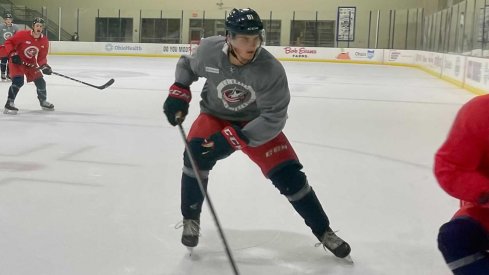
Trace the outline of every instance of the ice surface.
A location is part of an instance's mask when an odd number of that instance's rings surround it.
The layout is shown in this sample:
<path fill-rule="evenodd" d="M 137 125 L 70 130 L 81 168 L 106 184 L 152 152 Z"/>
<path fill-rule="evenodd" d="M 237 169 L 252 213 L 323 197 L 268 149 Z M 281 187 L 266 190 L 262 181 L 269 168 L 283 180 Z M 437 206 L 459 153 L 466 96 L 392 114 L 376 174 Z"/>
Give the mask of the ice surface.
<path fill-rule="evenodd" d="M 15 103 L 20 110 L 17 116 L 1 114 L 0 121 L 0 275 L 90 275 L 233 274 L 208 209 L 204 205 L 201 242 L 190 257 L 180 242 L 180 231 L 173 228 L 180 219 L 179 203 L 183 145 L 177 129 L 168 125 L 162 113 L 162 103 L 173 80 L 176 59 L 84 56 L 49 56 L 49 62 L 54 71 L 100 86 L 112 77 L 116 80 L 112 86 L 102 91 L 53 75 L 46 76 L 49 101 L 55 105 L 56 112 L 40 111 L 33 83 L 25 84 Z M 304 170 L 331 220 L 333 229 L 351 244 L 354 265 L 346 264 L 321 248 L 314 248 L 316 240 L 286 200 L 247 158 L 239 152 L 220 162 L 211 173 L 209 191 L 241 274 L 259 275 L 324 274 L 356 275 L 445 274 L 449 272 L 436 246 L 436 237 L 439 226 L 448 220 L 457 208 L 457 201 L 449 197 L 439 188 L 432 174 L 433 155 L 444 139 L 456 112 L 473 95 L 416 69 L 390 66 L 320 63 L 284 62 L 292 95 L 287 126 L 284 130 L 305 166 Z M 198 94 L 204 82 L 200 81 L 192 86 L 194 97 L 189 115 L 183 126 L 187 129 L 198 112 Z M 10 83 L 1 82 L 5 101 Z"/>

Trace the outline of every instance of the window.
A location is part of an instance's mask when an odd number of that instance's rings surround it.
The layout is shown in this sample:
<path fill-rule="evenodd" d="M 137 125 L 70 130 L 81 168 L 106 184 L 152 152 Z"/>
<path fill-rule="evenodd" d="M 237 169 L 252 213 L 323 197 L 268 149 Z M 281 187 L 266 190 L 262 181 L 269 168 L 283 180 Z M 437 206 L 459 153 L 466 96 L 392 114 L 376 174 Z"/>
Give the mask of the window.
<path fill-rule="evenodd" d="M 329 20 L 313 21 L 315 20 L 293 20 L 291 26 L 291 36 L 290 46 L 299 46 L 322 47 L 334 47 L 335 21 Z"/>
<path fill-rule="evenodd" d="M 281 25 L 281 21 L 279 20 L 263 20 L 264 27 L 265 31 L 265 39 L 266 45 L 273 46 L 280 46 Z"/>
<path fill-rule="evenodd" d="M 95 42 L 132 42 L 133 38 L 132 36 L 133 22 L 133 18 L 112 18 L 96 17 L 96 33 Z"/>
<path fill-rule="evenodd" d="M 207 37 L 216 35 L 220 35 L 225 36 L 225 23 L 224 19 L 190 19 L 190 27 L 189 31 L 190 37 L 189 41 L 198 41 L 203 37 Z"/>
<path fill-rule="evenodd" d="M 141 28 L 141 43 L 163 43 L 176 44 L 180 43 L 180 19 L 163 19 L 159 18 L 157 19 L 147 18 L 143 18 Z"/>

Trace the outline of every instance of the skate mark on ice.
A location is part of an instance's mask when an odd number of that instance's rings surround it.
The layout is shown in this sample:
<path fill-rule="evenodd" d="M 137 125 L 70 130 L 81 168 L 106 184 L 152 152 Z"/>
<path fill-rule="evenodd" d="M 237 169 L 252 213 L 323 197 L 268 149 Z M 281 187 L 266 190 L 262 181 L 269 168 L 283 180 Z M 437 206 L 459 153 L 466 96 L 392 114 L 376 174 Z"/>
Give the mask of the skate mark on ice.
<path fill-rule="evenodd" d="M 94 160 L 85 160 L 75 159 L 77 156 L 88 151 L 90 151 L 96 148 L 96 146 L 87 146 L 75 151 L 66 154 L 58 159 L 59 161 L 74 162 L 81 163 L 98 164 L 103 165 L 118 166 L 135 167 L 139 167 L 140 165 L 128 163 L 111 162 L 107 162 Z"/>
<path fill-rule="evenodd" d="M 391 104 L 391 103 L 414 104 L 424 104 L 433 105 L 456 106 L 460 106 L 463 104 L 457 103 L 444 102 L 424 101 L 419 101 L 397 100 L 378 99 L 364 98 L 353 98 L 343 97 L 345 98 L 337 97 L 328 97 L 320 96 L 298 95 L 292 95 L 292 97 L 300 98 L 317 99 L 333 100 L 348 101 L 374 102 L 382 102 Z"/>
<path fill-rule="evenodd" d="M 225 228 L 226 235 L 238 265 L 245 271 L 251 266 L 266 270 L 255 274 L 347 274 L 355 266 L 346 259 L 337 258 L 331 252 L 314 248 L 315 238 L 309 235 L 280 230 L 238 230 Z M 217 233 L 212 230 L 208 230 L 198 247 L 194 248 L 191 254 L 186 250 L 182 255 L 182 261 L 177 274 L 222 274 L 221 267 L 229 265 Z M 267 272 L 279 269 L 279 273 Z"/>
<path fill-rule="evenodd" d="M 34 153 L 40 151 L 47 149 L 55 145 L 54 143 L 44 143 L 46 144 L 41 144 L 37 146 L 32 147 L 28 149 L 16 152 L 10 153 L 4 153 L 0 152 L 0 156 L 9 157 L 15 157 L 26 156 Z"/>
<path fill-rule="evenodd" d="M 57 180 L 43 179 L 35 179 L 16 177 L 11 177 L 9 178 L 5 178 L 0 180 L 0 185 L 25 182 L 34 183 L 55 184 L 69 185 L 76 186 L 97 187 L 103 186 L 99 184 L 84 183 L 80 182 L 74 182 Z"/>
<path fill-rule="evenodd" d="M 122 78 L 138 78 L 146 76 L 150 76 L 150 74 L 144 72 L 138 71 L 134 71 L 114 70 L 110 70 L 110 73 L 106 70 L 95 70 L 92 68 L 85 70 L 72 71 L 74 75 L 75 73 L 78 77 L 82 78 L 93 79 L 97 79 L 101 78 L 102 79 L 119 77 Z M 69 70 L 66 71 L 69 72 Z"/>
<path fill-rule="evenodd" d="M 411 162 L 407 161 L 390 157 L 382 155 L 365 152 L 353 149 L 327 145 L 308 142 L 296 141 L 293 142 L 295 143 L 302 144 L 317 147 L 326 148 L 334 150 L 347 152 L 356 154 L 363 155 L 395 162 L 404 164 L 420 168 L 432 170 L 432 166 Z"/>

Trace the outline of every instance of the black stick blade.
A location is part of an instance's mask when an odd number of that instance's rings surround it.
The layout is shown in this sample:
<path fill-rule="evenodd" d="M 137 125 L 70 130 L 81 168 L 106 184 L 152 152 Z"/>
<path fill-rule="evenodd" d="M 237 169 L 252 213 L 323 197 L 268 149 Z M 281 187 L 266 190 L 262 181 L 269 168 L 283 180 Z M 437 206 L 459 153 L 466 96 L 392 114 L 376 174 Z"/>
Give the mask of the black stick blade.
<path fill-rule="evenodd" d="M 110 79 L 108 82 L 101 86 L 96 87 L 99 89 L 104 89 L 112 85 L 115 81 L 114 79 Z"/>

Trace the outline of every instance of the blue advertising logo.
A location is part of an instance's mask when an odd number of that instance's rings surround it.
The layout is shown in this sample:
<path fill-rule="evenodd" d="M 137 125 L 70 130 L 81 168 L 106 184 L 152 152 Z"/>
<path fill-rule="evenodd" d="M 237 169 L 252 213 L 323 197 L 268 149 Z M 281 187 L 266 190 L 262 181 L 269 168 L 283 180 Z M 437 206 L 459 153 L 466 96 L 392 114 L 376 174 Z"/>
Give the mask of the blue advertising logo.
<path fill-rule="evenodd" d="M 368 59 L 372 59 L 374 57 L 375 51 L 373 50 L 369 50 L 368 49 L 367 54 Z"/>

